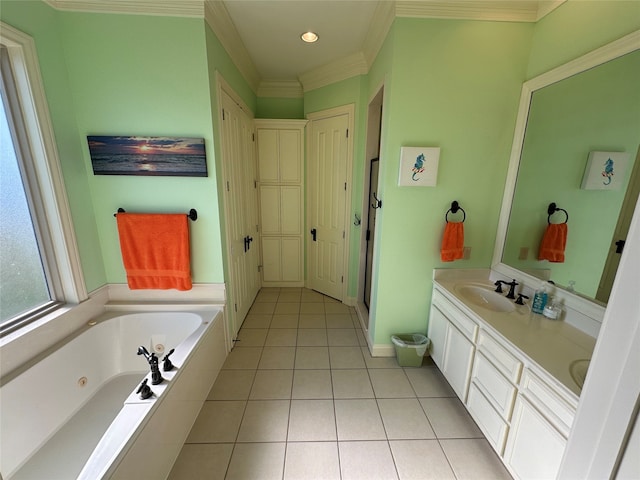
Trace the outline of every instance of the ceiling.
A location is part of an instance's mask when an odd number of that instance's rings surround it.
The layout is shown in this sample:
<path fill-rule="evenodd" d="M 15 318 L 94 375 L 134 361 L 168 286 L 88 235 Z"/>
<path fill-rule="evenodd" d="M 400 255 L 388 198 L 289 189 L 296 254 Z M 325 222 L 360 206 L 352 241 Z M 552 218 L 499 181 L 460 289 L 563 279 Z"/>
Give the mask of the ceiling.
<path fill-rule="evenodd" d="M 213 30 L 250 86 L 260 96 L 301 96 L 302 92 L 359 74 L 367 73 L 395 17 L 467 19 L 477 20 L 535 22 L 567 0 L 44 0 L 56 9 L 94 12 L 203 17 Z M 309 30 L 316 32 L 319 36 L 318 42 L 306 45 L 299 36 Z"/>

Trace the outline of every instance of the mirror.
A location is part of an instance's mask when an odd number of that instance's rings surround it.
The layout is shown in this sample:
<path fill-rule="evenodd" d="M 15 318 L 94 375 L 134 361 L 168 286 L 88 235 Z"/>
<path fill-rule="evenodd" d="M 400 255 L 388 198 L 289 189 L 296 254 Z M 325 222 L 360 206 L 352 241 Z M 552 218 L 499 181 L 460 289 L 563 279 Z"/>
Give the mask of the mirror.
<path fill-rule="evenodd" d="M 552 279 L 558 288 L 574 290 L 579 296 L 603 305 L 607 303 L 620 255 L 615 253 L 617 240 L 624 239 L 628 226 L 640 189 L 639 143 L 640 139 L 640 34 L 636 32 L 594 52 L 524 83 L 494 258 L 494 268 L 510 276 L 517 274 L 528 278 L 530 286 L 537 286 L 539 279 Z M 625 152 L 627 160 L 616 158 L 614 173 L 617 188 L 581 188 L 591 152 Z M 568 229 L 564 262 L 552 262 L 538 259 L 539 246 L 548 223 L 563 223 L 567 217 Z M 592 161 L 596 175 L 605 170 L 604 161 Z M 557 211 L 549 216 L 548 209 L 551 203 L 567 212 Z"/>

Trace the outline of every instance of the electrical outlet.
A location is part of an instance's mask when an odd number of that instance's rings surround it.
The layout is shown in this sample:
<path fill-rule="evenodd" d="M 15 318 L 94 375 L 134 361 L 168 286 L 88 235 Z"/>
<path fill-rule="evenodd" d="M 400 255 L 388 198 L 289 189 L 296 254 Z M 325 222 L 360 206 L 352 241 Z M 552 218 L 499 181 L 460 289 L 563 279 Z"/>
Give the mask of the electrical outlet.
<path fill-rule="evenodd" d="M 528 258 L 529 252 L 529 247 L 521 247 L 520 250 L 518 258 L 520 260 L 525 260 Z"/>
<path fill-rule="evenodd" d="M 470 258 L 471 252 L 471 247 L 464 247 L 463 250 L 463 258 L 464 260 L 468 260 Z"/>

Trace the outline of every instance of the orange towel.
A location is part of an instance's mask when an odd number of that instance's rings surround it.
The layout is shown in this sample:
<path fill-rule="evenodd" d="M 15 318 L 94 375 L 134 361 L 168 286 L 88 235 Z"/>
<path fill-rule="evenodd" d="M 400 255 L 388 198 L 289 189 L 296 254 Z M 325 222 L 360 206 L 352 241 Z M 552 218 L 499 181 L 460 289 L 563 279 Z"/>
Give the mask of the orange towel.
<path fill-rule="evenodd" d="M 539 251 L 538 260 L 548 260 L 555 263 L 563 263 L 565 259 L 565 255 L 564 252 L 566 244 L 568 229 L 567 223 L 562 223 L 558 224 L 548 224 L 542 239 Z"/>
<path fill-rule="evenodd" d="M 118 213 L 116 217 L 124 266 L 126 271 L 128 284 L 130 289 L 168 289 L 191 290 L 189 234 L 187 218 L 186 214 L 152 214 Z"/>
<path fill-rule="evenodd" d="M 463 258 L 464 238 L 464 231 L 463 222 L 447 222 L 445 227 L 441 249 L 441 260 L 444 262 L 454 261 L 454 260 Z"/>

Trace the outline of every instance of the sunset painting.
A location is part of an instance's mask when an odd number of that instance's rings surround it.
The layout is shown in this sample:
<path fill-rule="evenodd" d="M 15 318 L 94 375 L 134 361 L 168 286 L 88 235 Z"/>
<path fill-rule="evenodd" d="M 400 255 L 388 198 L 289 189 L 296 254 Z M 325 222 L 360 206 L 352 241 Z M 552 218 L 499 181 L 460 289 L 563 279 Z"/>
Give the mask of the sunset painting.
<path fill-rule="evenodd" d="M 207 171 L 204 138 L 166 137 L 113 136 L 88 136 L 87 138 L 94 175 L 126 175 L 149 176 L 186 176 L 207 177 Z"/>

